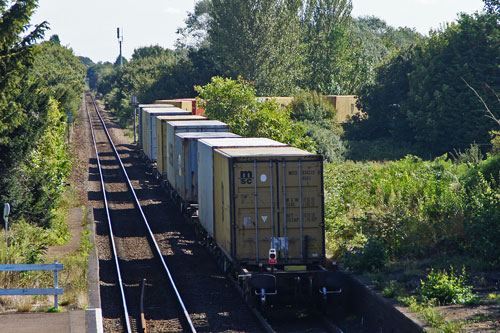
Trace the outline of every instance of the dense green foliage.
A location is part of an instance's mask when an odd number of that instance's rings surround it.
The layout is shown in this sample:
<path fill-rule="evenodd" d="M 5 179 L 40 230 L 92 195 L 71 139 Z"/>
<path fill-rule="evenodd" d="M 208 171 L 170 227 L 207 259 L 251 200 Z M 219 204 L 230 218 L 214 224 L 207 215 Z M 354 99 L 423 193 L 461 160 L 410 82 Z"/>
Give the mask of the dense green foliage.
<path fill-rule="evenodd" d="M 18 2 L 7 8 L 8 1 L 0 1 L 0 149 L 0 199 L 5 200 L 6 191 L 14 180 L 13 169 L 19 161 L 24 159 L 36 142 L 40 134 L 48 109 L 49 97 L 39 94 L 41 86 L 28 75 L 35 56 L 35 49 L 33 45 L 37 39 L 41 37 L 46 27 L 45 23 L 39 25 L 25 37 L 20 37 L 29 21 L 29 17 L 36 7 L 36 1 Z"/>
<path fill-rule="evenodd" d="M 335 109 L 325 98 L 314 91 L 310 92 L 303 92 L 296 95 L 290 107 L 292 119 L 304 125 L 307 129 L 307 135 L 315 142 L 316 148 L 316 152 L 324 155 L 325 159 L 330 162 L 343 160 L 346 148 L 341 138 L 342 133 L 342 129 L 337 122 L 335 117 L 336 113 Z"/>
<path fill-rule="evenodd" d="M 57 204 L 63 190 L 65 180 L 71 166 L 65 141 L 66 131 L 66 114 L 74 114 L 81 98 L 85 71 L 84 66 L 68 49 L 61 46 L 56 37 L 40 45 L 35 45 L 36 40 L 42 36 L 46 27 L 46 23 L 35 26 L 34 30 L 27 33 L 29 19 L 36 7 L 36 1 L 16 1 L 12 2 L 0 1 L 0 198 L 0 202 L 10 202 L 12 209 L 10 220 L 14 223 L 24 220 L 35 225 L 49 227 L 53 221 L 53 211 Z"/>
<path fill-rule="evenodd" d="M 483 0 L 485 3 L 485 7 L 489 13 L 491 13 L 497 15 L 497 16 L 500 15 L 500 1 L 498 0 Z"/>
<path fill-rule="evenodd" d="M 464 149 L 472 143 L 485 144 L 489 143 L 489 132 L 495 124 L 492 120 L 485 117 L 484 107 L 465 82 L 480 90 L 486 84 L 498 91 L 500 74 L 497 64 L 500 60 L 500 30 L 496 19 L 489 15 L 462 15 L 457 24 L 452 24 L 442 31 L 433 32 L 430 38 L 411 49 L 405 49 L 399 52 L 377 69 L 374 83 L 365 86 L 360 93 L 360 105 L 367 117 L 359 122 L 354 123 L 350 131 L 350 137 L 356 139 L 370 139 L 389 138 L 396 142 L 401 141 L 418 146 L 424 156 L 434 156 L 457 149 Z M 494 114 L 499 114 L 499 106 L 494 95 L 486 93 L 483 97 Z"/>
<path fill-rule="evenodd" d="M 472 287 L 466 284 L 467 280 L 467 276 L 465 271 L 465 267 L 463 267 L 461 275 L 457 275 L 451 266 L 449 273 L 445 270 L 439 271 L 434 271 L 433 268 L 427 277 L 426 281 L 421 281 L 421 289 L 419 289 L 419 294 L 428 299 L 435 299 L 440 305 L 459 304 L 471 304 L 477 301 L 477 296 L 472 291 Z"/>
<path fill-rule="evenodd" d="M 48 93 L 57 100 L 64 114 L 69 115 L 76 116 L 77 110 L 81 100 L 81 94 L 84 88 L 86 66 L 74 55 L 72 50 L 60 45 L 59 39 L 52 36 L 49 42 L 44 42 L 37 46 L 40 49 L 35 61 L 32 73 L 35 78 L 44 83 Z"/>
<path fill-rule="evenodd" d="M 326 169 L 325 184 L 327 213 L 327 230 L 337 237 L 332 244 L 332 249 L 338 255 L 344 250 L 351 250 L 359 246 L 363 247 L 369 239 L 377 239 L 383 242 L 388 253 L 392 258 L 406 256 L 420 257 L 432 254 L 440 244 L 454 239 L 453 229 L 455 219 L 459 219 L 462 213 L 461 200 L 461 192 L 455 172 L 456 167 L 451 163 L 441 158 L 431 162 L 425 162 L 418 158 L 410 156 L 405 159 L 384 165 L 347 163 L 342 165 L 329 165 Z M 346 239 L 350 239 L 346 248 L 342 248 Z"/>
<path fill-rule="evenodd" d="M 236 81 L 219 77 L 214 77 L 211 83 L 204 86 L 197 86 L 196 90 L 201 98 L 200 103 L 205 110 L 205 114 L 210 118 L 220 120 L 230 125 L 231 131 L 242 136 L 253 137 L 265 137 L 301 148 L 312 151 L 314 148 L 312 141 L 305 137 L 305 128 L 300 124 L 295 122 L 291 119 L 289 110 L 281 108 L 279 104 L 271 100 L 264 101 L 260 101 L 256 98 L 254 85 L 240 78 Z"/>
<path fill-rule="evenodd" d="M 300 91 L 315 90 L 323 94 L 355 94 L 365 82 L 371 82 L 373 77 L 373 67 L 393 51 L 420 39 L 420 35 L 412 30 L 391 28 L 384 22 L 375 18 L 364 18 L 353 20 L 350 15 L 352 7 L 351 0 L 304 1 L 296 0 L 277 1 L 273 0 L 231 1 L 222 0 L 204 0 L 196 2 L 193 12 L 188 14 L 185 27 L 180 28 L 176 51 L 163 50 L 159 45 L 137 49 L 130 61 L 122 68 L 108 64 L 95 64 L 88 69 L 89 86 L 103 95 L 108 108 L 114 110 L 123 125 L 131 122 L 132 109 L 129 102 L 131 96 L 138 96 L 140 103 L 149 103 L 157 99 L 188 97 L 194 96 L 193 85 L 205 85 L 216 75 L 235 79 L 240 77 L 253 83 L 257 96 L 293 95 Z M 340 132 L 316 122 L 306 121 L 308 135 L 314 138 L 319 150 L 331 160 L 338 160 L 344 153 L 345 145 L 340 138 Z"/>
<path fill-rule="evenodd" d="M 329 164 L 325 169 L 325 197 L 327 232 L 329 236 L 329 252 L 339 258 L 344 257 L 347 265 L 355 270 L 382 270 L 387 260 L 421 259 L 442 255 L 467 255 L 493 267 L 500 265 L 500 229 L 497 224 L 500 219 L 500 188 L 498 180 L 500 169 L 499 156 L 491 156 L 477 164 L 471 163 L 454 163 L 441 157 L 431 161 L 424 161 L 411 155 L 401 161 L 384 163 L 359 163 Z"/>
<path fill-rule="evenodd" d="M 380 63 L 393 53 L 406 47 L 416 44 L 425 38 L 415 30 L 407 27 L 403 27 L 395 28 L 390 26 L 384 21 L 379 18 L 372 16 L 354 18 L 351 25 L 351 29 L 354 39 L 362 43 L 362 54 L 366 61 L 370 62 L 372 66 Z"/>

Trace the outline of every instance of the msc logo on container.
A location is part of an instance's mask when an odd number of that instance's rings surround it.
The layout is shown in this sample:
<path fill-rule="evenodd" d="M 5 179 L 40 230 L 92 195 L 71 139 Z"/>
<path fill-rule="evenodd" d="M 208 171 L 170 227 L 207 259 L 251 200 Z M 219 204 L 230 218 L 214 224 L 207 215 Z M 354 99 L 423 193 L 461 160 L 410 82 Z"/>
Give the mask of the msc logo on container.
<path fill-rule="evenodd" d="M 252 171 L 240 171 L 240 180 L 241 184 L 252 184 L 253 180 L 253 175 Z"/>

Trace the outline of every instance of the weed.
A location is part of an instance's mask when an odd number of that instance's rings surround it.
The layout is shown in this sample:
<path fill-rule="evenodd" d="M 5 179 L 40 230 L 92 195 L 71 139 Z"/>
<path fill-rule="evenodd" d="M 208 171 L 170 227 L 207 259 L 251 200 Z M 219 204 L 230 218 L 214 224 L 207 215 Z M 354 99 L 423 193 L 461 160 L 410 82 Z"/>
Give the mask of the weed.
<path fill-rule="evenodd" d="M 490 301 L 492 301 L 500 304 L 500 295 L 496 293 L 489 293 L 487 299 Z"/>
<path fill-rule="evenodd" d="M 47 309 L 46 312 L 52 313 L 57 312 L 63 312 L 63 310 L 64 309 L 51 307 Z"/>
<path fill-rule="evenodd" d="M 433 268 L 427 277 L 427 281 L 421 281 L 421 288 L 419 291 L 420 295 L 429 299 L 436 299 L 441 305 L 454 304 L 472 304 L 478 302 L 478 297 L 472 291 L 472 287 L 465 284 L 467 278 L 464 266 L 462 270 L 462 274 L 458 275 L 455 274 L 453 267 L 451 267 L 449 273 L 445 270 L 435 272 Z"/>
<path fill-rule="evenodd" d="M 90 238 L 91 233 L 87 228 L 80 234 L 82 235 L 80 247 L 76 253 L 69 255 L 62 259 L 62 262 L 64 266 L 64 270 L 61 274 L 61 284 L 64 285 L 65 292 L 62 297 L 62 302 L 67 305 L 73 305 L 79 308 L 83 308 L 88 304 L 87 293 L 88 259 L 89 253 L 92 249 L 93 245 Z"/>
<path fill-rule="evenodd" d="M 468 323 L 465 321 L 446 321 L 444 316 L 435 308 L 436 303 L 435 300 L 431 300 L 420 298 L 420 302 L 417 297 L 413 296 L 407 297 L 401 297 L 397 299 L 404 304 L 409 307 L 410 311 L 420 314 L 428 325 L 429 325 L 433 328 L 429 332 L 444 333 L 456 333 L 465 331 L 463 327 Z"/>
<path fill-rule="evenodd" d="M 384 297 L 391 298 L 395 298 L 402 297 L 402 295 L 406 294 L 402 285 L 395 280 L 391 280 L 386 283 L 385 284 L 381 292 L 381 293 Z"/>

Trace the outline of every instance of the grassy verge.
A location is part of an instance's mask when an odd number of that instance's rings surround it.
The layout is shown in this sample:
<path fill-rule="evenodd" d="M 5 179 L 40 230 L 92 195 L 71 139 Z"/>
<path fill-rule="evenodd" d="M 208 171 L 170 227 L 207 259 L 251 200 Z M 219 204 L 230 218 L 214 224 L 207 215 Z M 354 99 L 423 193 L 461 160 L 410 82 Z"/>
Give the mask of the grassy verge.
<path fill-rule="evenodd" d="M 0 234 L 0 264 L 27 264 L 52 263 L 56 260 L 64 265 L 63 271 L 59 273 L 59 286 L 64 289 L 64 293 L 60 300 L 60 305 L 69 309 L 85 308 L 87 304 L 87 276 L 88 258 L 92 245 L 89 231 L 85 228 L 88 224 L 88 217 L 85 213 L 82 223 L 83 231 L 80 245 L 77 251 L 57 258 L 47 258 L 47 247 L 65 244 L 71 238 L 66 220 L 69 210 L 80 205 L 76 192 L 69 188 L 66 192 L 55 211 L 55 216 L 50 229 L 43 228 L 21 221 L 14 222 L 9 233 L 8 245 L 5 241 L 5 233 Z M 0 272 L 0 284 L 4 289 L 21 288 L 53 288 L 54 277 L 53 272 L 38 272 Z M 0 311 L 4 312 L 13 311 L 49 311 L 53 305 L 53 296 L 1 296 L 0 301 Z"/>
<path fill-rule="evenodd" d="M 87 292 L 88 288 L 88 260 L 89 254 L 93 247 L 90 236 L 91 236 L 90 230 L 86 229 L 81 233 L 82 239 L 79 249 L 76 253 L 70 254 L 60 260 L 64 266 L 64 270 L 61 276 L 61 283 L 64 287 L 64 295 L 62 296 L 60 305 L 73 309 L 77 308 L 82 309 L 86 308 L 88 304 L 88 296 Z"/>
<path fill-rule="evenodd" d="M 461 332 L 465 332 L 465 327 L 470 321 L 464 320 L 446 320 L 445 316 L 436 308 L 436 304 L 431 301 L 425 302 L 419 302 L 416 297 L 412 296 L 411 297 L 401 298 L 400 300 L 413 312 L 417 313 L 426 323 L 431 328 L 426 332 L 444 333 Z"/>

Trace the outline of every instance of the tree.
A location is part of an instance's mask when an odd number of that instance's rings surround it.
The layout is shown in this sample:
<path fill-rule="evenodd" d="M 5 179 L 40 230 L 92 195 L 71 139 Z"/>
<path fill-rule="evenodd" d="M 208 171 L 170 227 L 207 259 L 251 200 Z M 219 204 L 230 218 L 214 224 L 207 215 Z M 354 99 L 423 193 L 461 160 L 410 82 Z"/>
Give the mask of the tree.
<path fill-rule="evenodd" d="M 434 34 L 424 45 L 420 54 L 415 60 L 415 68 L 410 77 L 410 89 L 406 108 L 410 125 L 415 130 L 415 139 L 425 150 L 437 155 L 456 149 L 465 149 L 472 143 L 485 144 L 489 143 L 489 132 L 495 124 L 492 120 L 486 118 L 480 102 L 462 80 L 467 80 L 471 86 L 480 87 L 487 83 L 497 91 L 500 86 L 500 70 L 497 65 L 500 61 L 500 31 L 497 21 L 489 15 L 462 15 L 457 24 L 451 25 L 444 32 Z M 500 114 L 500 108 L 496 107 L 493 111 L 496 115 Z M 496 97 L 489 95 L 487 101 L 493 101 Z"/>
<path fill-rule="evenodd" d="M 197 49 L 201 47 L 207 47 L 208 45 L 207 34 L 210 17 L 208 13 L 211 0 L 200 0 L 195 3 L 195 7 L 193 12 L 188 14 L 188 18 L 184 21 L 186 25 L 184 28 L 179 28 L 177 32 L 180 36 L 176 41 L 176 47 L 180 49 Z"/>
<path fill-rule="evenodd" d="M 26 181 L 25 184 L 26 190 L 23 195 L 21 203 L 15 208 L 19 212 L 23 212 L 23 217 L 29 221 L 36 222 L 38 226 L 50 227 L 53 216 L 53 208 L 55 208 L 65 188 L 64 184 L 72 165 L 66 139 L 67 127 L 66 123 L 62 121 L 65 117 L 56 100 L 51 99 L 49 105 L 49 111 L 47 117 L 47 121 L 44 125 L 44 132 L 37 144 L 30 153 L 22 169 L 21 173 Z"/>
<path fill-rule="evenodd" d="M 347 30 L 351 20 L 350 13 L 352 9 L 352 4 L 350 0 L 307 0 L 305 4 L 303 23 L 304 27 L 304 41 L 307 45 L 307 55 L 305 64 L 308 75 L 306 76 L 305 87 L 327 94 L 338 93 L 345 93 L 341 87 L 345 79 L 342 74 L 345 65 L 352 59 L 346 58 L 346 52 L 351 45 Z"/>
<path fill-rule="evenodd" d="M 500 61 L 500 30 L 496 18 L 490 15 L 477 15 L 462 15 L 458 22 L 440 31 L 433 32 L 429 39 L 424 40 L 411 50 L 403 50 L 378 69 L 374 83 L 367 86 L 361 91 L 360 98 L 361 107 L 368 118 L 355 124 L 358 129 L 357 133 L 367 138 L 389 137 L 398 142 L 403 141 L 416 144 L 426 157 L 439 155 L 457 149 L 465 149 L 473 143 L 489 144 L 489 132 L 495 124 L 493 120 L 485 118 L 482 104 L 464 82 L 464 80 L 474 87 L 483 87 L 486 83 L 496 91 L 500 85 L 500 70 L 497 65 Z M 485 97 L 487 103 L 496 99 L 493 93 Z M 496 107 L 491 110 L 497 117 L 500 112 L 500 108 Z"/>
<path fill-rule="evenodd" d="M 8 8 L 9 1 L 0 0 L 0 147 L 0 178 L 2 182 L 0 186 L 0 196 L 4 196 L 7 190 L 3 185 L 11 178 L 7 176 L 16 163 L 23 160 L 35 143 L 41 131 L 48 108 L 48 99 L 45 94 L 40 94 L 41 86 L 28 77 L 29 72 L 32 67 L 35 54 L 35 49 L 33 45 L 37 39 L 41 38 L 47 26 L 45 22 L 35 26 L 31 32 L 24 33 L 28 27 L 29 19 L 36 7 L 36 1 L 16 1 Z"/>
<path fill-rule="evenodd" d="M 71 50 L 61 46 L 59 39 L 53 36 L 49 41 L 36 46 L 36 40 L 42 37 L 48 24 L 44 23 L 35 26 L 31 32 L 28 31 L 30 17 L 36 7 L 36 1 L 0 1 L 0 197 L 0 202 L 9 202 L 12 206 L 12 222 L 23 220 L 44 227 L 51 227 L 53 209 L 57 204 L 64 187 L 64 183 L 71 166 L 68 150 L 65 139 L 66 129 L 65 114 L 76 111 L 77 104 L 81 99 L 85 67 L 73 54 Z"/>
<path fill-rule="evenodd" d="M 387 60 L 375 69 L 374 82 L 365 84 L 359 93 L 359 107 L 366 116 L 356 117 L 357 121 L 349 125 L 349 136 L 354 139 L 358 139 L 371 140 L 383 138 L 390 138 L 394 140 L 413 141 L 413 136 L 403 105 L 407 101 L 410 88 L 409 79 L 410 74 L 414 69 L 414 62 L 415 52 L 411 49 L 406 49 L 399 52 Z"/>
<path fill-rule="evenodd" d="M 297 87 L 302 75 L 303 53 L 303 46 L 300 39 L 300 29 L 299 16 L 301 1 L 297 0 L 286 0 L 282 1 L 270 0 L 212 0 L 209 8 L 208 39 L 212 51 L 216 57 L 219 70 L 224 76 L 231 77 L 241 76 L 254 82 L 259 94 L 289 94 Z"/>
<path fill-rule="evenodd" d="M 86 69 L 85 65 L 74 55 L 72 50 L 66 47 L 62 46 L 58 38 L 57 39 L 51 38 L 50 41 L 42 43 L 36 47 L 40 50 L 35 60 L 33 69 L 31 73 L 35 78 L 45 83 L 48 93 L 58 101 L 63 113 L 67 115 L 71 114 L 75 117 L 79 106 L 84 88 Z"/>
<path fill-rule="evenodd" d="M 160 57 L 164 55 L 168 56 L 172 56 L 173 55 L 173 51 L 164 48 L 158 45 L 143 47 L 142 47 L 135 49 L 134 50 L 131 61 L 132 60 L 137 60 L 140 58 L 156 57 Z"/>
<path fill-rule="evenodd" d="M 491 14 L 496 14 L 494 15 L 500 16 L 500 1 L 498 0 L 483 0 L 485 4 L 485 9 Z"/>
<path fill-rule="evenodd" d="M 423 39 L 423 36 L 414 29 L 405 27 L 395 28 L 390 26 L 383 20 L 374 16 L 366 16 L 353 19 L 350 29 L 355 40 L 360 42 L 362 46 L 362 53 L 370 62 L 370 66 L 374 67 L 379 64 L 392 54 L 404 48 L 414 45 Z"/>
<path fill-rule="evenodd" d="M 292 121 L 289 109 L 282 109 L 279 104 L 271 100 L 261 102 L 256 98 L 255 91 L 255 87 L 249 82 L 242 79 L 241 77 L 235 80 L 219 77 L 214 77 L 210 83 L 202 87 L 198 86 L 194 89 L 199 93 L 200 99 L 199 101 L 205 110 L 205 114 L 210 118 L 217 119 L 230 125 L 231 131 L 242 136 L 250 136 L 265 137 L 289 144 L 303 149 L 314 150 L 313 142 L 308 138 L 305 137 L 306 131 L 303 125 Z"/>
<path fill-rule="evenodd" d="M 292 119 L 301 123 L 307 130 L 307 134 L 315 143 L 316 151 L 324 155 L 325 159 L 331 162 L 343 160 L 346 149 L 341 139 L 342 129 L 336 120 L 336 111 L 333 105 L 328 102 L 324 96 L 320 95 L 314 91 L 310 92 L 303 92 L 295 96 L 293 101 L 290 106 Z"/>
<path fill-rule="evenodd" d="M 94 66 L 94 62 L 88 57 L 82 56 L 80 56 L 78 57 L 81 62 L 88 68 L 92 66 L 93 64 Z"/>
<path fill-rule="evenodd" d="M 163 99 L 195 96 L 194 86 L 199 85 L 204 85 L 210 82 L 211 78 L 219 74 L 216 69 L 215 60 L 210 48 L 202 47 L 198 49 L 191 49 L 184 53 L 179 57 L 177 62 L 168 67 L 149 89 L 144 92 L 144 99 L 150 101 L 157 99 Z"/>

